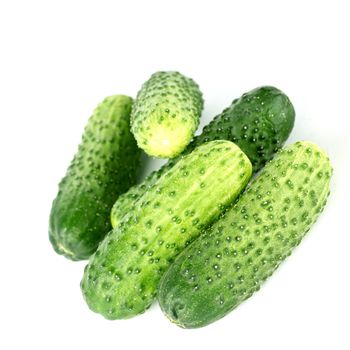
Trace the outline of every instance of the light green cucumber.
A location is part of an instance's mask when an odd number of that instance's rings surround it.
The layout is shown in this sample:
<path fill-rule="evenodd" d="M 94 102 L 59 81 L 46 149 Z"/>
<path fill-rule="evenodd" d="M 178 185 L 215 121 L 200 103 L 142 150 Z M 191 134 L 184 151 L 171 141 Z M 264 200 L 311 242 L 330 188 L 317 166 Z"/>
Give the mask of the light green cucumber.
<path fill-rule="evenodd" d="M 69 167 L 65 176 L 60 182 L 57 196 L 53 202 L 50 215 L 49 230 L 49 237 L 55 251 L 73 260 L 87 259 L 96 249 L 99 243 L 111 229 L 110 218 L 110 211 L 117 197 L 136 182 L 136 173 L 139 163 L 140 151 L 137 147 L 136 142 L 130 131 L 130 117 L 132 102 L 132 98 L 121 95 L 114 95 L 106 98 L 103 102 L 99 104 L 90 118 L 85 128 L 81 143 Z"/>
<path fill-rule="evenodd" d="M 183 248 L 196 238 L 202 229 L 218 217 L 225 207 L 233 201 L 245 186 L 251 175 L 251 163 L 244 153 L 234 144 L 228 141 L 217 140 L 204 144 L 188 155 L 183 157 L 177 164 L 161 176 L 129 213 L 125 216 L 120 225 L 108 234 L 90 260 L 85 270 L 81 285 L 82 291 L 87 303 L 92 310 L 100 313 L 108 319 L 116 319 L 129 318 L 145 311 L 151 304 L 156 296 L 159 280 L 164 272 Z"/>
<path fill-rule="evenodd" d="M 328 194 L 332 169 L 328 156 L 315 144 L 308 142 L 297 142 L 281 151 L 262 171 L 252 182 L 238 200 L 223 215 L 220 219 L 206 229 L 202 235 L 182 252 L 163 277 L 160 285 L 158 297 L 161 308 L 168 318 L 179 326 L 187 328 L 201 327 L 221 318 L 253 294 L 300 242 L 324 208 Z"/>
<path fill-rule="evenodd" d="M 293 106 L 288 97 L 280 90 L 271 86 L 263 86 L 243 94 L 240 98 L 233 101 L 231 105 L 218 115 L 204 128 L 202 133 L 194 138 L 181 155 L 170 160 L 158 170 L 153 172 L 140 184 L 134 186 L 118 198 L 113 207 L 111 213 L 111 218 L 112 226 L 116 227 L 124 215 L 130 211 L 134 204 L 144 193 L 149 188 L 153 185 L 162 174 L 173 166 L 182 156 L 191 152 L 200 145 L 207 142 L 220 139 L 232 141 L 237 144 L 248 157 L 253 165 L 253 173 L 258 172 L 264 165 L 267 161 L 271 159 L 277 150 L 281 148 L 287 139 L 294 125 L 295 114 Z"/>
<path fill-rule="evenodd" d="M 153 74 L 149 80 L 145 82 L 138 94 L 132 110 L 131 121 L 131 129 L 137 141 L 139 147 L 151 156 L 165 158 L 173 158 L 182 152 L 191 140 L 199 124 L 200 117 L 203 107 L 203 102 L 202 95 L 197 84 L 192 79 L 188 78 L 177 72 L 169 71 L 167 72 L 157 72 Z"/>

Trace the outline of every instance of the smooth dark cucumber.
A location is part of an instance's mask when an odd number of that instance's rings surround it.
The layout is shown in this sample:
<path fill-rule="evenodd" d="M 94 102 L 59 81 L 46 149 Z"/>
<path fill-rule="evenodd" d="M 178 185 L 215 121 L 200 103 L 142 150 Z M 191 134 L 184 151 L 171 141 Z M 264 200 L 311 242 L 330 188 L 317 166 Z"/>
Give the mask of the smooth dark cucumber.
<path fill-rule="evenodd" d="M 214 118 L 212 122 L 205 126 L 201 135 L 195 137 L 182 154 L 178 157 L 170 160 L 157 171 L 152 172 L 141 184 L 133 186 L 124 194 L 120 196 L 114 205 L 111 214 L 112 227 L 116 227 L 124 215 L 131 209 L 133 205 L 154 183 L 161 175 L 175 164 L 182 156 L 191 152 L 197 147 L 202 144 L 209 141 L 221 139 L 232 141 L 238 145 L 246 154 L 250 160 L 253 166 L 253 174 L 261 169 L 267 161 L 271 159 L 276 151 L 282 147 L 289 135 L 293 127 L 294 123 L 295 114 L 293 106 L 287 96 L 277 88 L 269 86 L 265 86 L 253 90 L 245 94 L 240 98 L 233 101 L 230 107 L 226 108 L 222 113 Z"/>
<path fill-rule="evenodd" d="M 182 252 L 164 276 L 160 284 L 158 297 L 161 308 L 168 318 L 179 326 L 187 328 L 201 327 L 221 318 L 253 294 L 300 242 L 323 210 L 328 196 L 332 169 L 328 156 L 315 144 L 308 142 L 298 142 L 285 148 L 262 170 L 236 202 L 215 223 L 204 230 L 202 235 Z"/>
<path fill-rule="evenodd" d="M 251 175 L 251 163 L 244 153 L 232 142 L 219 140 L 204 144 L 177 162 L 177 164 L 162 175 L 152 188 L 148 190 L 135 206 L 123 219 L 119 226 L 109 233 L 90 260 L 86 268 L 81 285 L 84 296 L 90 308 L 109 319 L 129 318 L 145 311 L 151 304 L 156 296 L 159 280 L 176 256 L 193 240 L 198 237 L 201 230 L 218 217 L 223 210 L 234 200 L 245 186 Z"/>
<path fill-rule="evenodd" d="M 140 152 L 130 131 L 130 115 L 132 103 L 132 98 L 121 95 L 108 97 L 97 107 L 86 125 L 81 144 L 70 165 L 65 176 L 60 182 L 57 196 L 53 202 L 50 216 L 49 229 L 49 237 L 55 251 L 73 260 L 87 259 L 96 249 L 99 243 L 111 229 L 110 218 L 110 211 L 116 199 L 121 194 L 128 190 L 136 181 L 136 173 L 139 163 Z"/>
<path fill-rule="evenodd" d="M 149 80 L 144 83 L 136 98 L 132 111 L 131 120 L 131 129 L 137 141 L 139 147 L 151 156 L 165 158 L 172 158 L 180 154 L 190 142 L 199 124 L 200 117 L 203 107 L 203 102 L 202 95 L 197 84 L 191 79 L 184 76 L 178 72 L 171 71 L 154 73 Z"/>

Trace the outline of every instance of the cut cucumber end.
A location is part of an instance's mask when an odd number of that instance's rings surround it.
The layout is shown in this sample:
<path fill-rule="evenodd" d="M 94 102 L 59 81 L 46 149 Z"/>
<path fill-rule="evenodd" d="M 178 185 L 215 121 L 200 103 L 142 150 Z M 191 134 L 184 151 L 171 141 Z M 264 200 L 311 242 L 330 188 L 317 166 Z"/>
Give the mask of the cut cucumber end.
<path fill-rule="evenodd" d="M 145 149 L 147 153 L 154 157 L 167 158 L 171 158 L 175 157 L 181 153 L 186 147 L 191 140 L 193 134 L 187 129 L 179 128 L 174 130 L 174 128 L 161 125 L 155 128 L 152 133 L 152 137 L 148 141 L 146 149 Z"/>

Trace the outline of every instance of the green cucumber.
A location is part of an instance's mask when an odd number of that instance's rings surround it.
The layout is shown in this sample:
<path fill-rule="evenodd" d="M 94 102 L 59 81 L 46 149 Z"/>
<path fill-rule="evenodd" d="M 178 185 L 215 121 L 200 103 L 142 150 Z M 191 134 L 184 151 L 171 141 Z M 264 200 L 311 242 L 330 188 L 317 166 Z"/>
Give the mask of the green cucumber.
<path fill-rule="evenodd" d="M 203 107 L 203 102 L 202 95 L 197 84 L 192 79 L 188 78 L 177 72 L 170 71 L 168 72 L 157 72 L 153 74 L 149 80 L 145 82 L 138 94 L 132 110 L 131 121 L 131 129 L 139 146 L 148 154 L 155 157 L 168 158 L 173 158 L 182 152 L 191 140 L 199 124 L 200 117 Z"/>
<path fill-rule="evenodd" d="M 110 218 L 110 211 L 117 197 L 136 182 L 136 171 L 139 164 L 140 151 L 137 147 L 136 142 L 130 131 L 130 116 L 132 104 L 132 98 L 121 95 L 108 97 L 97 107 L 86 125 L 82 140 L 65 176 L 60 182 L 57 196 L 53 202 L 50 216 L 49 229 L 49 237 L 55 251 L 73 260 L 87 259 L 96 249 L 99 243 L 111 229 Z"/>
<path fill-rule="evenodd" d="M 162 310 L 171 321 L 184 328 L 192 328 L 204 326 L 224 316 L 259 289 L 261 285 L 300 242 L 324 208 L 329 192 L 329 187 L 332 170 L 328 156 L 317 146 L 309 142 L 298 142 L 281 151 L 262 171 L 252 182 L 238 200 L 223 215 L 220 219 L 206 229 L 200 237 L 183 251 L 164 275 L 160 285 L 158 297 Z"/>
<path fill-rule="evenodd" d="M 217 218 L 224 208 L 234 200 L 247 183 L 251 175 L 251 163 L 244 153 L 234 144 L 228 141 L 217 140 L 207 143 L 181 159 L 176 165 L 161 176 L 116 228 L 107 235 L 87 265 L 81 285 L 84 297 L 91 310 L 98 312 L 109 319 L 129 318 L 145 311 L 151 304 L 156 296 L 159 280 L 176 256 L 193 240 L 197 237 L 203 228 Z"/>
<path fill-rule="evenodd" d="M 146 190 L 152 186 L 163 173 L 169 169 L 185 154 L 192 152 L 195 148 L 204 143 L 210 141 L 220 139 L 228 140 L 236 143 L 249 158 L 253 166 L 253 174 L 261 169 L 267 161 L 271 159 L 276 151 L 282 147 L 289 135 L 293 127 L 294 123 L 295 114 L 293 106 L 287 96 L 275 87 L 265 86 L 253 90 L 245 94 L 240 98 L 233 101 L 230 107 L 227 108 L 204 128 L 202 134 L 195 137 L 182 154 L 178 157 L 170 160 L 157 171 L 152 172 L 141 184 L 133 186 L 129 191 L 119 197 L 113 207 L 111 214 L 112 227 L 116 227 L 124 215 L 130 211 L 134 203 L 143 195 Z"/>

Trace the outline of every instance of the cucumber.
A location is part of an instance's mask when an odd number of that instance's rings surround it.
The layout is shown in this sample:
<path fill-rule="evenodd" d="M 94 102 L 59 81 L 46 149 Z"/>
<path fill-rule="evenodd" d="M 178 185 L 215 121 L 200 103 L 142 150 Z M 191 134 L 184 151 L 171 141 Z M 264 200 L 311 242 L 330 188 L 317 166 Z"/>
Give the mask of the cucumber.
<path fill-rule="evenodd" d="M 317 146 L 309 142 L 298 142 L 281 151 L 252 182 L 238 200 L 223 215 L 220 219 L 206 229 L 200 237 L 182 252 L 164 276 L 160 284 L 158 299 L 162 310 L 171 321 L 184 328 L 192 328 L 204 326 L 224 316 L 259 289 L 261 285 L 300 242 L 324 208 L 329 192 L 329 187 L 332 170 L 328 156 Z"/>
<path fill-rule="evenodd" d="M 165 158 L 172 158 L 181 153 L 191 140 L 199 124 L 200 117 L 203 107 L 203 102 L 202 95 L 197 84 L 193 80 L 182 75 L 178 72 L 169 71 L 167 72 L 157 72 L 153 74 L 149 80 L 145 82 L 138 94 L 132 110 L 131 121 L 131 129 L 137 141 L 138 146 L 151 156 Z"/>
<path fill-rule="evenodd" d="M 157 171 L 152 172 L 144 181 L 142 184 L 133 186 L 129 191 L 119 197 L 113 207 L 111 214 L 112 227 L 116 227 L 125 213 L 129 212 L 134 204 L 144 193 L 161 175 L 161 174 L 169 169 L 185 154 L 192 152 L 195 148 L 204 143 L 213 140 L 222 139 L 231 141 L 236 143 L 249 158 L 253 166 L 253 174 L 261 169 L 267 161 L 271 159 L 276 151 L 282 147 L 289 135 L 293 127 L 294 123 L 295 114 L 293 106 L 287 96 L 277 88 L 269 86 L 263 86 L 246 93 L 240 98 L 233 101 L 230 107 L 226 108 L 220 115 L 216 116 L 212 122 L 205 126 L 201 135 L 195 137 L 182 154 L 178 157 L 170 160 Z"/>
<path fill-rule="evenodd" d="M 140 151 L 137 147 L 136 142 L 130 131 L 130 115 L 132 104 L 132 98 L 121 95 L 108 97 L 97 107 L 87 123 L 79 148 L 72 161 L 64 178 L 60 181 L 58 195 L 53 202 L 49 222 L 49 238 L 56 252 L 63 255 L 72 260 L 87 259 L 96 249 L 99 243 L 111 229 L 110 218 L 110 211 L 117 197 L 136 182 L 136 171 L 139 165 Z"/>
<path fill-rule="evenodd" d="M 119 226 L 109 233 L 90 260 L 85 270 L 81 285 L 84 297 L 91 310 L 98 312 L 109 319 L 129 318 L 145 311 L 151 304 L 155 298 L 160 277 L 180 251 L 200 234 L 201 229 L 217 218 L 227 205 L 231 203 L 245 186 L 251 175 L 251 163 L 244 153 L 234 144 L 228 141 L 217 140 L 207 143 L 181 159 L 175 166 L 161 176 L 129 213 L 123 219 Z"/>

